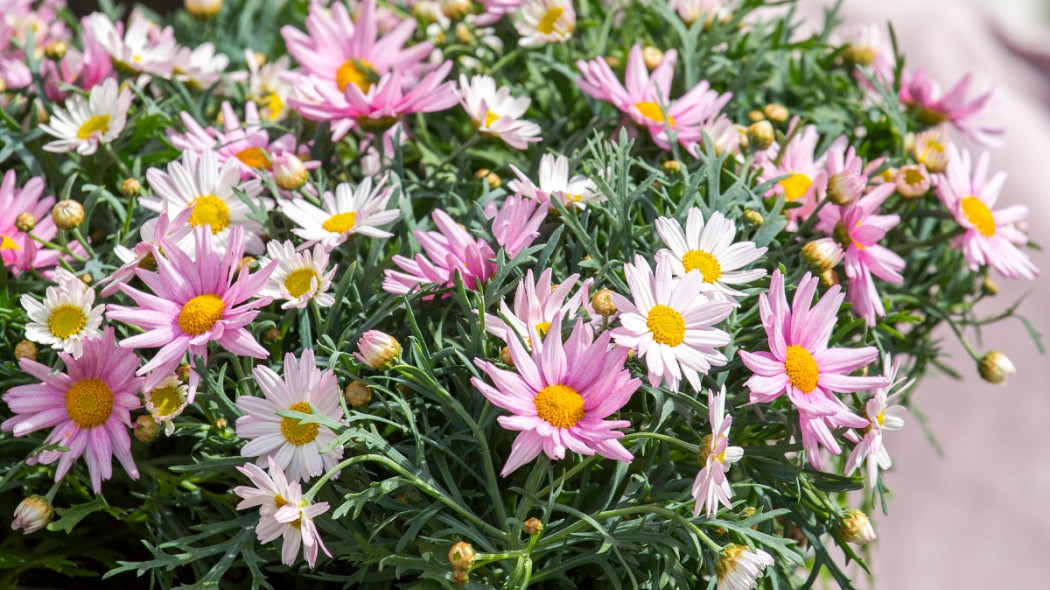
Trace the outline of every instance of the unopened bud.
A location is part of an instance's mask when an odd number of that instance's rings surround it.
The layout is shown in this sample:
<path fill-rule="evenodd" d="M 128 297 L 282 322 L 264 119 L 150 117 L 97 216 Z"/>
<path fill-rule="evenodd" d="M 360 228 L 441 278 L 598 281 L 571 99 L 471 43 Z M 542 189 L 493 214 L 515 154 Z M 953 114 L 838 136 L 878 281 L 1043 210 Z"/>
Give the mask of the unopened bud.
<path fill-rule="evenodd" d="M 604 59 L 609 66 L 614 69 L 619 67 L 621 64 L 621 59 L 617 57 L 613 56 L 606 56 Z"/>
<path fill-rule="evenodd" d="M 771 121 L 775 123 L 783 123 L 789 120 L 790 114 L 788 110 L 784 105 L 776 103 L 766 105 L 763 109 L 763 115 Z"/>
<path fill-rule="evenodd" d="M 643 48 L 642 53 L 643 61 L 647 69 L 652 70 L 659 66 L 664 57 L 664 52 L 658 48 L 651 46 L 647 46 Z"/>
<path fill-rule="evenodd" d="M 820 274 L 819 277 L 820 285 L 826 288 L 830 288 L 836 285 L 841 285 L 841 280 L 839 274 L 833 269 L 829 269 Z"/>
<path fill-rule="evenodd" d="M 54 512 L 52 505 L 44 496 L 32 495 L 22 500 L 16 508 L 14 514 L 14 519 L 11 526 L 12 530 L 22 529 L 24 534 L 30 534 L 44 528 L 52 519 Z"/>
<path fill-rule="evenodd" d="M 941 173 L 947 168 L 949 157 L 947 148 L 949 141 L 945 129 L 939 127 L 921 132 L 916 136 L 913 148 L 913 153 L 917 162 L 923 165 L 932 173 Z"/>
<path fill-rule="evenodd" d="M 758 110 L 752 110 L 748 112 L 748 118 L 752 123 L 757 122 L 765 120 L 765 116 L 762 111 Z"/>
<path fill-rule="evenodd" d="M 847 542 L 859 545 L 864 545 L 876 539 L 876 535 L 868 517 L 864 512 L 854 509 L 846 510 L 846 514 L 839 526 L 839 533 L 842 539 Z"/>
<path fill-rule="evenodd" d="M 491 190 L 495 190 L 501 186 L 502 182 L 501 178 L 494 172 L 485 168 L 483 168 L 476 171 L 475 176 L 480 180 L 484 180 L 488 185 Z"/>
<path fill-rule="evenodd" d="M 845 172 L 840 172 L 830 176 L 828 180 L 827 189 L 827 195 L 830 201 L 836 205 L 843 206 L 851 204 L 862 195 L 867 183 L 866 178 L 860 175 L 852 174 Z"/>
<path fill-rule="evenodd" d="M 983 293 L 987 295 L 994 296 L 999 293 L 999 286 L 992 278 L 986 277 L 982 282 L 981 288 Z"/>
<path fill-rule="evenodd" d="M 149 443 L 155 440 L 159 433 L 159 426 L 155 421 L 152 416 L 146 415 L 140 415 L 135 422 L 133 430 L 134 435 L 140 442 Z"/>
<path fill-rule="evenodd" d="M 274 155 L 273 160 L 273 173 L 275 182 L 280 189 L 289 190 L 295 190 L 300 188 L 306 183 L 308 176 L 308 172 L 304 164 L 300 158 L 294 154 L 289 152 L 281 152 Z"/>
<path fill-rule="evenodd" d="M 500 352 L 500 359 L 504 364 L 512 367 L 515 366 L 508 346 L 503 346 Z"/>
<path fill-rule="evenodd" d="M 775 133 L 773 128 L 769 121 L 761 120 L 750 125 L 747 130 L 746 136 L 750 149 L 754 151 L 763 151 L 769 148 L 775 142 Z"/>
<path fill-rule="evenodd" d="M 130 177 L 124 179 L 120 184 L 119 189 L 122 194 L 129 197 L 140 195 L 142 187 L 140 181 L 135 178 Z"/>
<path fill-rule="evenodd" d="M 442 13 L 449 19 L 456 19 L 466 14 L 471 8 L 471 0 L 439 0 L 439 5 Z"/>
<path fill-rule="evenodd" d="M 228 425 L 228 421 L 225 418 L 221 417 L 214 422 L 214 426 L 218 431 L 222 431 L 226 429 Z"/>
<path fill-rule="evenodd" d="M 439 21 L 441 14 L 441 8 L 438 2 L 431 0 L 421 0 L 414 3 L 411 10 L 413 16 L 427 24 Z"/>
<path fill-rule="evenodd" d="M 475 39 L 474 35 L 469 25 L 464 22 L 461 22 L 456 24 L 455 32 L 457 40 L 461 43 L 466 45 L 472 43 Z"/>
<path fill-rule="evenodd" d="M 38 347 L 33 342 L 26 340 L 22 340 L 14 347 L 14 355 L 16 359 L 21 359 L 25 358 L 31 360 L 36 360 L 38 351 Z"/>
<path fill-rule="evenodd" d="M 393 336 L 376 330 L 369 330 L 358 340 L 358 351 L 354 356 L 373 369 L 382 371 L 391 368 L 401 355 L 401 345 Z"/>
<path fill-rule="evenodd" d="M 54 205 L 51 210 L 51 216 L 57 227 L 64 230 L 70 230 L 76 228 L 83 222 L 84 216 L 84 210 L 82 205 L 78 202 L 74 200 L 64 200 Z"/>
<path fill-rule="evenodd" d="M 1016 373 L 1016 367 L 1008 357 L 1000 352 L 994 350 L 985 354 L 978 364 L 979 372 L 982 378 L 989 383 L 1000 385 L 1004 385 L 1010 376 Z"/>
<path fill-rule="evenodd" d="M 527 535 L 532 536 L 539 534 L 543 531 L 543 526 L 540 520 L 532 516 L 523 523 L 523 530 Z"/>
<path fill-rule="evenodd" d="M 677 160 L 668 160 L 663 163 L 662 167 L 665 172 L 669 174 L 681 174 L 682 168 L 682 163 Z"/>
<path fill-rule="evenodd" d="M 61 60 L 66 54 L 68 47 L 63 41 L 55 40 L 45 44 L 44 53 L 47 58 L 53 61 Z"/>
<path fill-rule="evenodd" d="M 176 375 L 180 380 L 184 382 L 188 382 L 191 374 L 191 370 L 190 365 L 186 363 L 182 363 L 175 371 Z"/>
<path fill-rule="evenodd" d="M 352 407 L 357 408 L 363 407 L 369 403 L 372 397 L 371 389 L 363 382 L 356 380 L 345 387 L 344 394 L 344 398 L 347 404 Z"/>
<path fill-rule="evenodd" d="M 905 198 L 914 198 L 923 196 L 928 193 L 932 184 L 932 180 L 924 165 L 920 164 L 916 165 L 907 165 L 900 168 L 894 180 L 898 193 Z"/>
<path fill-rule="evenodd" d="M 5 79 L 1 78 L 0 78 L 0 94 L 1 94 L 7 91 Z"/>
<path fill-rule="evenodd" d="M 468 570 L 472 565 L 476 554 L 474 549 L 469 543 L 461 541 L 454 544 L 451 548 L 448 554 L 449 563 L 457 570 Z"/>
<path fill-rule="evenodd" d="M 761 227 L 764 223 L 764 217 L 757 211 L 748 209 L 743 212 L 743 219 L 746 224 L 753 228 Z"/>
<path fill-rule="evenodd" d="M 216 16 L 220 11 L 223 4 L 223 0 L 185 0 L 184 5 L 186 10 L 193 16 L 199 19 L 207 19 Z"/>
<path fill-rule="evenodd" d="M 835 267 L 843 258 L 844 252 L 841 246 L 832 238 L 820 238 L 809 242 L 804 245 L 802 249 L 802 259 L 813 272 L 818 275 Z"/>
<path fill-rule="evenodd" d="M 866 67 L 873 64 L 877 56 L 877 49 L 871 46 L 867 46 L 850 44 L 843 51 L 842 56 L 845 62 L 851 65 Z"/>
<path fill-rule="evenodd" d="M 79 278 L 85 286 L 90 286 L 93 282 L 93 277 L 89 272 L 79 276 Z"/>
<path fill-rule="evenodd" d="M 611 297 L 612 291 L 607 289 L 603 289 L 593 293 L 591 300 L 591 304 L 596 313 L 603 316 L 610 316 L 616 314 L 618 311 Z"/>
<path fill-rule="evenodd" d="M 250 269 L 251 266 L 256 263 L 256 259 L 251 256 L 244 256 L 241 260 L 238 266 L 238 271 L 242 269 Z"/>
<path fill-rule="evenodd" d="M 30 232 L 35 228 L 36 222 L 35 216 L 30 212 L 26 211 L 26 212 L 21 213 L 16 217 L 15 224 L 16 229 L 22 232 Z"/>
<path fill-rule="evenodd" d="M 263 332 L 263 339 L 264 343 L 269 344 L 274 344 L 282 340 L 282 334 L 280 330 L 276 328 L 270 328 Z"/>
<path fill-rule="evenodd" d="M 453 573 L 452 579 L 455 584 L 459 586 L 466 586 L 469 581 L 469 572 L 466 570 L 462 570 L 456 569 Z"/>

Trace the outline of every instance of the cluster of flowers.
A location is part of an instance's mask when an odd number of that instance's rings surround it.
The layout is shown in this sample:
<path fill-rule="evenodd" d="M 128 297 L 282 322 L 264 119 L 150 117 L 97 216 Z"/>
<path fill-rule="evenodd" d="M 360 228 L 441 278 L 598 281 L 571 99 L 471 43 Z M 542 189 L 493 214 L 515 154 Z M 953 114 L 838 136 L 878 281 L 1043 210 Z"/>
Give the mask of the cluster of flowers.
<path fill-rule="evenodd" d="M 249 50 L 246 72 L 225 72 L 230 60 L 210 43 L 182 48 L 172 32 L 135 13 L 124 25 L 98 13 L 83 18 L 78 38 L 56 15 L 63 2 L 16 1 L 0 23 L 0 78 L 8 100 L 31 100 L 37 81 L 54 106 L 41 130 L 51 137 L 43 149 L 85 162 L 119 141 L 157 83 L 167 81 L 223 94 L 220 127 L 201 125 L 189 111 L 165 134 L 181 157 L 144 172 L 151 195 L 130 175 L 120 188 L 129 199 L 126 228 L 136 207 L 146 214 L 137 244 L 112 249 L 120 263 L 94 286 L 72 272 L 94 248 L 79 230 L 85 211 L 77 201 L 46 198 L 44 178 L 19 181 L 11 169 L 0 184 L 0 255 L 7 270 L 48 280 L 44 297 L 22 294 L 26 340 L 59 351 L 60 373 L 23 353 L 19 367 L 38 382 L 11 388 L 2 397 L 13 414 L 1 426 L 16 436 L 52 429 L 28 464 L 56 464 L 56 483 L 83 457 L 95 494 L 113 474 L 113 457 L 137 480 L 129 430 L 174 433 L 176 420 L 194 401 L 212 350 L 261 360 L 271 356 L 250 329 L 261 308 L 332 307 L 339 269 L 329 260 L 356 236 L 387 239 L 402 215 L 394 197 L 411 200 L 388 167 L 400 142 L 412 142 L 409 116 L 461 106 L 481 136 L 521 151 L 544 139 L 542 126 L 525 117 L 532 100 L 486 74 L 447 80 L 456 63 L 427 40 L 410 44 L 418 21 L 364 0 L 351 12 L 342 2 L 310 3 L 304 31 L 288 25 L 281 32 L 290 56 L 268 64 Z M 722 157 L 771 201 L 785 202 L 785 244 L 817 232 L 800 250 L 810 272 L 791 273 L 766 259 L 767 248 L 746 239 L 729 212 L 688 208 L 684 221 L 660 216 L 648 227 L 665 247 L 622 264 L 625 289 L 595 289 L 595 279 L 575 272 L 556 285 L 554 265 L 528 270 L 496 314 L 476 308 L 477 321 L 505 347 L 500 360 L 477 357 L 473 385 L 491 404 L 508 412 L 497 423 L 517 434 L 502 468 L 504 478 L 542 454 L 559 461 L 569 452 L 630 462 L 634 455 L 620 441 L 632 423 L 616 416 L 642 387 L 629 359 L 639 358 L 649 387 L 706 395 L 710 433 L 696 444 L 701 464 L 692 489 L 695 517 L 734 506 L 727 472 L 745 453 L 730 442 L 733 419 L 723 379 L 711 388 L 712 371 L 740 357 L 752 405 L 768 405 L 785 396 L 796 410 L 806 461 L 819 471 L 850 442 L 846 475 L 863 467 L 869 487 L 891 463 L 882 434 L 903 427 L 901 359 L 883 355 L 881 376 L 867 374 L 881 352 L 874 346 L 830 347 L 843 304 L 870 327 L 887 316 L 884 284 L 902 284 L 906 260 L 885 241 L 902 217 L 882 209 L 889 198 L 916 199 L 935 192 L 941 209 L 959 224 L 954 244 L 974 271 L 988 266 L 1008 278 L 1033 278 L 1039 272 L 1025 254 L 1024 206 L 995 208 L 1005 177 L 988 175 L 988 155 L 974 158 L 950 138 L 953 131 L 989 144 L 998 132 L 977 117 L 988 97 L 968 98 L 969 78 L 945 94 L 921 69 L 895 76 L 895 56 L 876 27 L 842 30 L 836 43 L 874 102 L 899 86 L 898 108 L 917 112 L 928 128 L 909 139 L 907 162 L 863 161 L 847 137 L 828 138 L 774 104 L 746 128 L 730 118 L 731 95 L 702 80 L 672 99 L 678 52 L 634 45 L 628 50 L 622 82 L 609 57 L 576 61 L 576 87 L 586 95 L 615 108 L 631 134 L 646 132 L 656 149 L 696 159 Z M 282 562 L 291 565 L 301 549 L 311 568 L 325 547 L 313 521 L 330 507 L 313 496 L 344 467 L 338 427 L 347 423 L 336 372 L 321 369 L 312 349 L 285 355 L 280 373 L 260 363 L 252 372 L 262 396 L 238 396 L 240 454 L 255 461 L 237 469 L 254 484 L 235 488 L 242 509 L 259 507 L 258 539 L 265 544 L 283 535 Z M 381 285 L 388 294 L 444 299 L 457 287 L 481 291 L 499 269 L 497 252 L 527 257 L 545 222 L 604 206 L 608 199 L 594 176 L 572 173 L 573 154 L 545 154 L 534 177 L 516 167 L 505 198 L 485 204 L 492 242 L 476 235 L 441 207 L 430 212 L 436 230 L 416 230 L 413 257 L 394 255 Z M 570 0 L 494 0 L 468 14 L 470 2 L 415 2 L 412 11 L 443 30 L 466 21 L 483 37 L 504 19 L 512 19 L 522 48 L 572 41 L 577 17 Z M 289 132 L 274 138 L 273 124 L 291 116 L 326 124 L 332 141 L 358 140 L 363 180 L 328 189 L 311 143 Z M 719 588 L 751 588 L 774 558 L 761 549 L 731 544 L 717 547 Z M 359 340 L 357 358 L 372 369 L 390 370 L 401 356 L 396 339 L 371 331 Z M 734 349 L 730 318 L 756 301 L 766 342 L 752 349 Z M 722 1 L 670 2 L 686 25 L 726 17 Z M 861 513 L 842 520 L 856 543 L 875 537 Z M 15 524 L 30 530 L 36 497 L 20 508 Z M 287 240 L 267 234 L 277 216 L 291 229 Z M 862 412 L 839 395 L 867 392 Z M 1008 361 L 992 358 L 988 375 L 1011 371 Z M 757 226 L 762 216 L 751 210 L 742 218 Z"/>

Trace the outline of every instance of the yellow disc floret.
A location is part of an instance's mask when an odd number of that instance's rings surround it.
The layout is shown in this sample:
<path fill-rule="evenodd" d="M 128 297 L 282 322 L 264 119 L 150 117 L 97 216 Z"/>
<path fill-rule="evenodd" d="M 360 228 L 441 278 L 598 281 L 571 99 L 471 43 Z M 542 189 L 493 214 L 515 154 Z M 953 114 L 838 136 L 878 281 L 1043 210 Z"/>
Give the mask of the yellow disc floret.
<path fill-rule="evenodd" d="M 192 212 L 189 219 L 189 223 L 195 226 L 209 225 L 213 234 L 217 234 L 227 227 L 230 221 L 229 208 L 223 200 L 214 195 L 203 195 L 193 200 L 190 205 Z"/>
<path fill-rule="evenodd" d="M 153 389 L 148 394 L 150 403 L 153 407 L 154 414 L 163 418 L 171 415 L 180 409 L 184 400 L 182 393 L 178 386 L 168 385 Z"/>
<path fill-rule="evenodd" d="M 239 161 L 252 168 L 259 168 L 271 170 L 273 166 L 269 152 L 263 148 L 257 147 L 251 147 L 240 151 L 235 156 Z"/>
<path fill-rule="evenodd" d="M 783 188 L 785 195 L 785 199 L 790 202 L 800 199 L 807 193 L 814 181 L 808 175 L 797 173 L 777 183 Z"/>
<path fill-rule="evenodd" d="M 90 118 L 79 127 L 77 134 L 78 139 L 87 139 L 96 133 L 102 134 L 107 132 L 110 119 L 110 115 L 97 115 Z"/>
<path fill-rule="evenodd" d="M 564 9 L 563 7 L 553 7 L 548 9 L 537 25 L 537 31 L 543 34 L 551 34 L 555 32 L 555 25 L 558 20 L 562 16 Z"/>
<path fill-rule="evenodd" d="M 356 220 L 356 212 L 346 212 L 333 215 L 322 224 L 323 229 L 330 232 L 339 234 L 347 232 L 353 228 Z"/>
<path fill-rule="evenodd" d="M 966 218 L 980 233 L 986 237 L 991 237 L 995 234 L 996 228 L 996 223 L 993 214 L 983 201 L 974 196 L 968 196 L 961 200 L 961 209 Z"/>
<path fill-rule="evenodd" d="M 177 318 L 177 323 L 184 333 L 192 335 L 198 335 L 210 330 L 215 323 L 221 318 L 225 310 L 225 305 L 221 298 L 213 294 L 204 294 L 192 298 L 184 305 Z"/>
<path fill-rule="evenodd" d="M 679 346 L 684 340 L 686 328 L 684 320 L 680 313 L 670 307 L 662 305 L 656 305 L 650 309 L 647 319 L 647 326 L 653 337 L 657 343 L 673 346 Z"/>
<path fill-rule="evenodd" d="M 336 72 L 336 83 L 341 92 L 345 92 L 346 88 L 352 83 L 360 89 L 362 93 L 367 93 L 371 87 L 374 79 L 377 77 L 372 65 L 368 60 L 362 59 L 348 59 L 340 66 Z"/>
<path fill-rule="evenodd" d="M 320 284 L 320 278 L 315 270 L 311 268 L 301 268 L 289 273 L 284 282 L 284 286 L 292 297 L 298 298 L 310 291 L 313 285 L 313 280 L 316 279 Z"/>
<path fill-rule="evenodd" d="M 683 255 L 682 261 L 685 271 L 699 270 L 703 277 L 705 283 L 712 283 L 718 280 L 722 276 L 720 264 L 716 258 L 711 254 L 702 250 L 690 250 Z"/>
<path fill-rule="evenodd" d="M 93 428 L 103 425 L 110 416 L 114 405 L 114 396 L 112 391 L 105 382 L 97 378 L 90 378 L 80 380 L 72 384 L 66 393 L 65 406 L 70 419 L 82 428 Z"/>
<path fill-rule="evenodd" d="M 281 421 L 281 431 L 287 442 L 296 446 L 301 446 L 313 441 L 317 437 L 319 430 L 319 424 L 315 423 L 302 423 L 299 419 L 284 417 Z M 287 408 L 291 411 L 295 411 L 307 414 L 311 414 L 310 405 L 306 402 L 298 402 Z"/>
<path fill-rule="evenodd" d="M 819 376 L 819 368 L 811 353 L 803 347 L 798 345 L 787 346 L 784 364 L 786 373 L 792 385 L 804 393 L 810 393 L 816 388 Z"/>
<path fill-rule="evenodd" d="M 538 416 L 557 428 L 570 428 L 574 426 L 585 417 L 584 401 L 581 395 L 572 387 L 565 385 L 549 385 L 541 390 L 534 399 L 535 408 Z"/>
<path fill-rule="evenodd" d="M 644 117 L 657 123 L 663 123 L 667 122 L 671 127 L 675 127 L 675 121 L 673 117 L 669 115 L 665 115 L 659 104 L 649 101 L 635 103 L 634 105 Z"/>
<path fill-rule="evenodd" d="M 55 336 L 62 339 L 68 338 L 80 332 L 87 325 L 87 318 L 80 307 L 68 304 L 55 307 L 49 315 L 47 321 L 50 332 Z"/>

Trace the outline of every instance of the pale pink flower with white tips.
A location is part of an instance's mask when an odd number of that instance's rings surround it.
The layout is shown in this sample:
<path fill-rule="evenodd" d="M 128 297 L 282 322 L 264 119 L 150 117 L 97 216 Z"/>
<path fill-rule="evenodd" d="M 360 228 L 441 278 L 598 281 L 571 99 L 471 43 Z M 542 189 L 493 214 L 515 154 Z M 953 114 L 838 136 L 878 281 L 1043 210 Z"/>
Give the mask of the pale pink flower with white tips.
<path fill-rule="evenodd" d="M 584 210 L 589 203 L 603 201 L 606 197 L 598 189 L 594 181 L 585 176 L 579 175 L 569 176 L 569 159 L 563 155 L 546 154 L 541 157 L 538 173 L 539 182 L 535 183 L 524 173 L 513 165 L 509 166 L 518 178 L 507 183 L 509 189 L 549 206 L 552 200 L 557 200 L 567 207 L 574 207 Z"/>
<path fill-rule="evenodd" d="M 576 26 L 576 14 L 572 4 L 572 0 L 524 0 L 519 13 L 520 19 L 516 24 L 516 28 L 521 37 L 519 44 L 525 47 L 530 47 L 552 43 L 562 43 L 571 39 Z"/>
<path fill-rule="evenodd" d="M 535 329 L 531 329 L 532 352 L 528 352 L 517 339 L 509 339 L 508 347 L 517 372 L 503 370 L 482 359 L 475 359 L 475 364 L 490 377 L 494 385 L 490 385 L 476 376 L 470 382 L 494 405 L 512 412 L 512 416 L 501 416 L 496 419 L 506 429 L 520 432 L 515 440 L 501 474 L 505 477 L 543 452 L 553 460 L 563 459 L 567 450 L 584 455 L 597 455 L 629 463 L 634 457 L 618 440 L 624 433 L 613 429 L 630 427 L 629 420 L 605 420 L 625 405 L 640 385 L 623 366 L 628 351 L 621 347 L 610 348 L 610 334 L 607 330 L 594 339 L 591 329 L 579 318 L 569 338 L 563 342 L 560 313 L 552 321 L 553 327 L 542 340 Z"/>
<path fill-rule="evenodd" d="M 58 139 L 43 146 L 46 151 L 61 153 L 75 150 L 79 154 L 86 156 L 94 154 L 101 144 L 113 142 L 124 129 L 133 96 L 129 88 L 119 89 L 116 79 L 110 78 L 91 89 L 87 99 L 79 95 L 70 96 L 65 104 L 65 108 L 57 107 L 48 123 L 40 125 L 41 129 Z"/>
<path fill-rule="evenodd" d="M 530 199 L 526 199 L 520 195 L 511 195 L 505 199 L 504 203 L 494 213 L 492 217 L 492 232 L 498 244 L 506 250 L 508 257 L 513 258 L 523 250 L 529 247 L 539 234 L 539 228 L 547 214 L 547 208 L 536 201 Z"/>
<path fill-rule="evenodd" d="M 439 231 L 415 231 L 415 236 L 426 255 L 418 254 L 412 259 L 397 254 L 392 261 L 405 272 L 386 269 L 383 289 L 389 293 L 404 294 L 429 283 L 437 283 L 440 288 L 455 287 L 457 274 L 468 289 L 477 289 L 495 273 L 496 265 L 494 261 L 495 253 L 489 244 L 472 236 L 446 213 L 437 208 L 430 214 Z M 432 299 L 434 295 L 427 295 L 425 299 Z"/>
<path fill-rule="evenodd" d="M 770 151 L 770 156 L 763 164 L 758 182 L 766 182 L 779 177 L 785 177 L 775 183 L 766 193 L 767 197 L 783 195 L 787 203 L 800 203 L 802 206 L 785 211 L 789 221 L 787 228 L 791 231 L 797 229 L 799 221 L 807 219 L 815 210 L 826 188 L 828 175 L 826 169 L 825 156 L 816 156 L 816 148 L 820 138 L 815 126 L 809 125 L 796 133 L 792 133 L 796 120 L 788 134 L 792 139 L 784 146 L 774 146 Z"/>
<path fill-rule="evenodd" d="M 989 154 L 984 152 L 973 167 L 969 152 L 960 152 L 953 144 L 949 149 L 949 163 L 944 174 L 940 175 L 936 190 L 939 197 L 965 231 L 955 242 L 956 247 L 961 248 L 971 269 L 975 271 L 984 265 L 990 266 L 1006 277 L 1032 279 L 1039 275 L 1039 270 L 1021 249 L 1028 241 L 1027 235 L 1017 226 L 1027 218 L 1028 208 L 1020 204 L 994 210 L 1006 178 L 1005 172 L 999 172 L 988 180 Z"/>
<path fill-rule="evenodd" d="M 842 452 L 829 427 L 865 427 L 869 422 L 850 411 L 834 394 L 857 392 L 888 385 L 884 377 L 857 377 L 849 375 L 854 371 L 869 364 L 877 358 L 878 350 L 874 347 L 852 348 L 828 348 L 828 342 L 837 320 L 837 313 L 844 298 L 838 285 L 833 286 L 811 307 L 819 280 L 807 273 L 802 277 L 790 308 L 787 301 L 783 274 L 777 269 L 773 274 L 769 293 L 759 295 L 759 309 L 770 347 L 770 352 L 739 352 L 744 365 L 754 373 L 745 384 L 751 390 L 750 403 L 770 403 L 785 394 L 799 410 L 803 444 L 810 462 L 816 470 L 823 468 L 819 448 L 821 444 L 834 454 Z"/>
<path fill-rule="evenodd" d="M 505 300 L 500 303 L 501 317 L 485 313 L 485 328 L 487 332 L 506 341 L 517 338 L 528 339 L 533 328 L 542 336 L 551 328 L 555 315 L 560 314 L 563 318 L 573 319 L 579 312 L 584 301 L 588 301 L 588 291 L 593 279 L 587 279 L 571 298 L 569 294 L 579 278 L 579 274 L 573 274 L 557 285 L 552 284 L 552 269 L 547 268 L 540 274 L 538 279 L 534 278 L 532 269 L 527 270 L 525 277 L 519 281 L 516 289 L 513 308 L 507 304 Z"/>
<path fill-rule="evenodd" d="M 135 275 L 135 269 L 145 261 L 152 258 L 155 246 L 162 240 L 178 243 L 186 239 L 192 232 L 192 226 L 187 223 L 193 209 L 185 209 L 173 218 L 169 217 L 165 206 L 159 217 L 145 221 L 140 229 L 141 241 L 131 250 L 119 244 L 114 247 L 114 253 L 124 264 L 108 276 L 99 281 L 99 285 L 106 285 L 99 293 L 104 297 L 108 297 L 119 291 L 119 285 L 131 281 Z"/>
<path fill-rule="evenodd" d="M 200 89 L 206 89 L 219 82 L 229 63 L 229 59 L 224 53 L 217 53 L 214 44 L 206 42 L 193 49 L 186 47 L 180 47 L 176 52 L 173 64 L 174 77 L 191 88 Z"/>
<path fill-rule="evenodd" d="M 317 206 L 304 199 L 283 200 L 280 205 L 281 211 L 298 226 L 290 231 L 305 240 L 305 246 L 321 243 L 328 251 L 343 243 L 353 235 L 362 235 L 377 238 L 391 238 L 391 233 L 379 227 L 399 219 L 400 209 L 386 209 L 396 186 L 387 184 L 388 178 L 384 176 L 374 183 L 371 177 L 366 177 L 355 187 L 348 183 L 340 183 L 333 192 L 325 192 L 321 197 L 322 208 Z"/>
<path fill-rule="evenodd" d="M 499 138 L 515 149 L 526 149 L 529 143 L 540 141 L 541 128 L 535 123 L 522 119 L 532 100 L 528 97 L 511 97 L 509 86 L 496 87 L 495 81 L 491 76 L 477 75 L 469 79 L 464 75 L 460 75 L 459 88 L 454 91 L 460 103 L 475 123 L 480 133 Z"/>
<path fill-rule="evenodd" d="M 846 466 L 846 476 L 850 475 L 866 461 L 866 483 L 869 487 L 874 487 L 879 469 L 888 470 L 892 465 L 891 459 L 883 443 L 883 431 L 896 431 L 903 428 L 906 409 L 897 403 L 912 382 L 896 378 L 901 362 L 899 358 L 893 361 L 887 353 L 883 360 L 884 374 L 888 384 L 875 390 L 875 395 L 866 403 L 866 413 L 869 425 L 863 429 L 861 441 L 855 446 L 848 459 Z M 897 393 L 888 397 L 889 392 L 895 389 Z"/>
<path fill-rule="evenodd" d="M 983 123 L 978 118 L 993 93 L 993 89 L 976 98 L 970 99 L 967 95 L 973 77 L 969 73 L 945 93 L 938 83 L 932 80 L 925 69 L 919 68 L 912 73 L 904 71 L 901 77 L 900 99 L 903 104 L 917 110 L 919 120 L 928 125 L 933 126 L 946 122 L 950 124 L 966 136 L 986 146 L 995 147 L 1002 143 L 998 136 L 1004 132 L 1003 128 Z"/>
<path fill-rule="evenodd" d="M 35 269 L 39 270 L 55 266 L 58 262 L 59 252 L 55 250 L 38 248 L 38 243 L 17 227 L 16 218 L 25 211 L 36 217 L 36 224 L 32 234 L 42 239 L 50 241 L 59 232 L 49 212 L 56 200 L 51 196 L 43 197 L 45 186 L 43 178 L 37 177 L 31 178 L 20 189 L 17 185 L 17 177 L 14 169 L 9 169 L 3 176 L 0 186 L 0 262 L 17 276 L 20 271 Z"/>
<path fill-rule="evenodd" d="M 312 301 L 319 307 L 331 307 L 336 301 L 329 293 L 337 267 L 328 268 L 329 255 L 323 244 L 315 244 L 312 249 L 304 249 L 297 251 L 292 241 L 288 240 L 283 242 L 272 240 L 267 245 L 268 258 L 260 262 L 264 266 L 271 260 L 276 260 L 277 264 L 266 287 L 261 291 L 261 295 L 284 301 L 281 305 L 281 309 L 304 308 Z"/>
<path fill-rule="evenodd" d="M 709 519 L 716 511 L 720 503 L 726 507 L 731 507 L 732 492 L 726 476 L 731 464 L 740 460 L 744 453 L 741 447 L 728 445 L 728 438 L 733 418 L 725 412 L 725 389 L 724 384 L 718 394 L 709 389 L 708 394 L 709 417 L 711 434 L 705 437 L 700 450 L 701 459 L 705 461 L 705 465 L 698 474 L 692 489 L 692 494 L 696 500 L 693 516 L 698 516 L 703 508 L 706 512 Z"/>
<path fill-rule="evenodd" d="M 155 75 L 166 79 L 171 77 L 178 47 L 172 26 L 160 29 L 153 23 L 135 11 L 129 20 L 126 30 L 123 23 L 113 23 L 104 13 L 94 12 L 82 21 L 85 33 L 90 36 L 107 52 L 114 63 L 122 70 Z"/>

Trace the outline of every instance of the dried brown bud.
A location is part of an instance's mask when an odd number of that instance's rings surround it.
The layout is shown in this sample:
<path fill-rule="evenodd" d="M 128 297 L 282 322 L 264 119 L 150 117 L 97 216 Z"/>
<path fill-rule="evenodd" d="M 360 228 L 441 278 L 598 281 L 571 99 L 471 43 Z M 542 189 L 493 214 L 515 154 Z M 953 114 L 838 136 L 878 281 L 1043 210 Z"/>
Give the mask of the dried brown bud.
<path fill-rule="evenodd" d="M 453 545 L 450 550 L 448 556 L 450 562 L 453 567 L 458 570 L 468 570 L 472 565 L 476 554 L 474 548 L 469 543 L 461 541 Z"/>
<path fill-rule="evenodd" d="M 500 359 L 504 364 L 512 367 L 515 366 L 508 346 L 503 346 L 500 352 Z"/>
<path fill-rule="evenodd" d="M 176 370 L 176 375 L 180 380 L 184 382 L 188 382 L 191 372 L 190 365 L 186 363 L 182 363 Z"/>
<path fill-rule="evenodd" d="M 38 347 L 34 343 L 27 340 L 22 340 L 15 346 L 14 353 L 16 359 L 21 359 L 25 358 L 31 360 L 36 360 L 38 351 Z"/>
<path fill-rule="evenodd" d="M 469 581 L 469 572 L 465 570 L 455 570 L 453 574 L 453 582 L 457 585 L 462 586 L 466 586 Z"/>
<path fill-rule="evenodd" d="M 263 334 L 263 342 L 269 344 L 273 344 L 279 342 L 282 338 L 282 334 L 280 330 L 276 328 L 268 328 Z"/>
<path fill-rule="evenodd" d="M 611 297 L 612 291 L 607 289 L 603 289 L 594 293 L 591 299 L 591 304 L 596 313 L 603 316 L 610 316 L 617 313 L 617 309 Z"/>
<path fill-rule="evenodd" d="M 527 535 L 532 536 L 539 534 L 543 531 L 543 526 L 540 520 L 532 516 L 523 523 L 523 530 Z"/>
<path fill-rule="evenodd" d="M 371 389 L 363 382 L 356 380 L 346 386 L 344 393 L 344 397 L 348 405 L 355 408 L 359 408 L 368 404 L 372 397 Z"/>
<path fill-rule="evenodd" d="M 133 429 L 134 436 L 140 441 L 145 443 L 149 443 L 153 441 L 157 438 L 159 431 L 159 426 L 150 415 L 140 415 L 136 420 Z"/>

